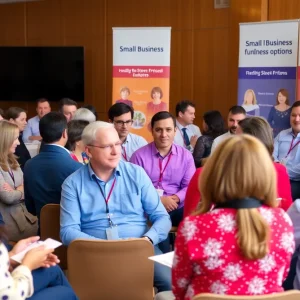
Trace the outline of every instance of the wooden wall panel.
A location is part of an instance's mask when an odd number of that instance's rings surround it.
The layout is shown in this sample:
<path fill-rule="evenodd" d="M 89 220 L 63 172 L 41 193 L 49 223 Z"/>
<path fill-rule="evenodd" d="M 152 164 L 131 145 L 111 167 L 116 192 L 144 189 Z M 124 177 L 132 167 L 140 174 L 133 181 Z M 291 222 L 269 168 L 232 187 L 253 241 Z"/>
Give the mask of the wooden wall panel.
<path fill-rule="evenodd" d="M 268 12 L 269 20 L 280 20 L 295 19 L 299 19 L 300 17 L 300 1 L 298 0 L 269 0 L 269 10 Z"/>
<path fill-rule="evenodd" d="M 25 15 L 25 4 L 16 3 L 18 4 L 0 5 L 0 46 L 23 46 L 26 42 L 25 26 L 26 22 Z"/>
<path fill-rule="evenodd" d="M 199 1 L 195 0 L 194 3 L 193 14 L 194 14 L 193 18 L 194 22 L 194 29 L 214 28 L 218 28 L 223 27 L 227 28 L 229 24 L 229 10 L 228 8 L 222 9 L 214 9 L 214 1 L 208 0 L 201 0 Z"/>
<path fill-rule="evenodd" d="M 229 107 L 236 102 L 238 47 L 238 23 L 246 21 L 258 21 L 266 17 L 268 0 L 231 0 L 231 9 L 214 9 L 212 0 L 152 0 L 148 1 L 132 0 L 46 0 L 39 2 L 32 2 L 20 4 L 0 5 L 0 46 L 6 45 L 63 46 L 85 46 L 85 101 L 96 106 L 101 118 L 106 119 L 106 112 L 111 104 L 112 84 L 112 27 L 143 26 L 172 26 L 171 51 L 170 109 L 173 113 L 176 103 L 183 99 L 190 99 L 195 101 L 197 105 L 197 114 L 196 123 L 201 124 L 201 115 L 208 109 L 219 109 L 225 116 Z M 6 108 L 11 105 L 19 105 L 27 108 L 30 116 L 35 115 L 35 103 L 15 103 L 1 102 L 0 106 Z M 284 0 L 271 0 L 270 12 L 273 17 L 281 10 L 277 8 L 277 3 L 283 6 Z M 296 6 L 297 0 L 289 0 Z M 57 104 L 51 105 L 56 108 Z"/>

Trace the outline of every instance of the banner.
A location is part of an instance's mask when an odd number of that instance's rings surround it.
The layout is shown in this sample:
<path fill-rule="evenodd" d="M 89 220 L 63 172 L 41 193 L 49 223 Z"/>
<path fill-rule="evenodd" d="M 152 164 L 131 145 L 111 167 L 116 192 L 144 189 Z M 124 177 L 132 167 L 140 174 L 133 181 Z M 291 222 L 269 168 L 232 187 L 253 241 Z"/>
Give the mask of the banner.
<path fill-rule="evenodd" d="M 298 21 L 293 20 L 291 21 L 284 21 L 260 23 L 250 23 L 240 24 L 239 72 L 238 78 L 238 104 L 244 107 L 248 115 L 262 116 L 268 119 L 269 115 L 274 113 L 274 117 L 277 123 L 282 110 L 287 110 L 285 118 L 285 122 L 289 121 L 289 113 L 288 108 L 296 100 L 296 75 L 298 44 Z M 272 118 L 269 119 L 270 124 L 273 128 L 275 136 L 277 134 L 276 130 L 283 128 L 283 124 L 273 124 Z M 277 117 L 276 112 L 279 112 Z M 280 107 L 277 106 L 281 103 Z"/>
<path fill-rule="evenodd" d="M 170 66 L 170 51 L 171 27 L 157 27 L 133 28 L 113 28 L 113 95 L 112 104 L 122 102 L 134 107 L 135 113 L 131 131 L 136 134 L 143 136 L 149 141 L 152 140 L 150 123 L 153 115 L 159 111 L 169 110 L 169 88 Z"/>

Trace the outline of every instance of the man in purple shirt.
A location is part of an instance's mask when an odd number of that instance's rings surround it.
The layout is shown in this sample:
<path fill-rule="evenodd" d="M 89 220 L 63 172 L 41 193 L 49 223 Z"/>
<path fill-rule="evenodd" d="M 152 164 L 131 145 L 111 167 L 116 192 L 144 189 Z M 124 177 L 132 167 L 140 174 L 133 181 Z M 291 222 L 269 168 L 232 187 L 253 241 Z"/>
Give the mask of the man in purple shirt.
<path fill-rule="evenodd" d="M 129 161 L 144 168 L 158 192 L 162 202 L 170 216 L 173 226 L 178 226 L 183 217 L 183 209 L 186 192 L 189 183 L 195 171 L 195 167 L 192 154 L 184 148 L 173 143 L 176 131 L 176 119 L 168 112 L 162 111 L 155 114 L 152 118 L 151 122 L 152 134 L 154 141 L 136 151 Z"/>

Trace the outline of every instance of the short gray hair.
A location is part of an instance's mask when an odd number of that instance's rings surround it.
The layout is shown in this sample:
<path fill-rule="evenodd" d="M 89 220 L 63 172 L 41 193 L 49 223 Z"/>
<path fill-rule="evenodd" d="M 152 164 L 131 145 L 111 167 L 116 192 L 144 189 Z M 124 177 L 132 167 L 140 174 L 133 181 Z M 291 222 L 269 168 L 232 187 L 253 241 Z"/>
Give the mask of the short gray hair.
<path fill-rule="evenodd" d="M 97 121 L 95 116 L 89 109 L 85 108 L 79 108 L 75 113 L 73 117 L 73 120 L 79 120 L 88 121 L 90 123 Z"/>
<path fill-rule="evenodd" d="M 96 121 L 86 126 L 82 134 L 82 140 L 85 146 L 86 146 L 92 143 L 96 140 L 96 135 L 98 131 L 98 130 L 106 128 L 106 129 L 113 128 L 114 128 L 114 125 L 111 123 L 100 121 Z"/>

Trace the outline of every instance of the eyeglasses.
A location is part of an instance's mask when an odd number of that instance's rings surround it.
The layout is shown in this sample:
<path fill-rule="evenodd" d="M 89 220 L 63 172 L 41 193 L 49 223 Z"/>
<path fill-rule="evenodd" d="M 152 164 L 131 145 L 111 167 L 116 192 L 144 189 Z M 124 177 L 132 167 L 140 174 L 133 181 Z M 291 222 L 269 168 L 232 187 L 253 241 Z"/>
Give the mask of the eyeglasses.
<path fill-rule="evenodd" d="M 133 121 L 134 120 L 129 120 L 125 121 L 117 120 L 119 121 L 114 121 L 114 124 L 121 127 L 121 126 L 128 125 L 132 125 Z"/>
<path fill-rule="evenodd" d="M 121 147 L 122 143 L 121 141 L 119 142 L 118 142 L 114 144 L 100 146 L 96 145 L 91 145 L 93 144 L 86 145 L 88 146 L 102 149 L 106 150 L 110 149 L 108 150 L 113 150 L 114 147 L 118 148 Z"/>

